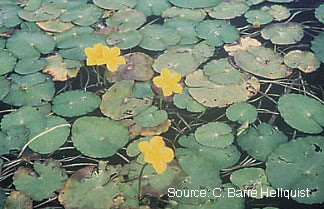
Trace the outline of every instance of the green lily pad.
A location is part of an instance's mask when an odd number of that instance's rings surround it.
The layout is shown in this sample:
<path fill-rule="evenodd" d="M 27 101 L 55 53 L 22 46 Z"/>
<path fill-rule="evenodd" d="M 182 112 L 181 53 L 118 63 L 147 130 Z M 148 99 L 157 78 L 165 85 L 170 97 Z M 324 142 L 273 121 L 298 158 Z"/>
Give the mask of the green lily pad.
<path fill-rule="evenodd" d="M 213 18 L 220 19 L 232 19 L 239 16 L 243 15 L 247 10 L 248 12 L 249 6 L 243 1 L 231 1 L 227 2 L 225 1 L 221 1 L 217 6 L 207 10 L 208 15 Z"/>
<path fill-rule="evenodd" d="M 128 80 L 123 80 L 118 82 L 111 86 L 103 96 L 102 101 L 100 107 L 102 113 L 107 116 L 115 120 L 119 120 L 135 116 L 146 109 L 151 106 L 152 102 L 152 98 L 145 98 L 141 99 L 129 97 L 131 96 L 134 85 L 134 81 Z"/>
<path fill-rule="evenodd" d="M 143 37 L 143 35 L 139 32 L 136 30 L 129 30 L 127 31 L 118 31 L 110 33 L 107 38 L 106 41 L 108 45 L 115 46 L 119 48 L 124 50 L 126 49 L 130 49 L 136 47 L 142 41 Z"/>
<path fill-rule="evenodd" d="M 139 46 L 143 48 L 144 49 L 155 51 L 160 51 L 164 50 L 170 45 L 176 45 L 180 40 L 180 36 L 177 31 L 173 28 L 154 24 L 153 25 L 149 25 L 142 28 L 140 31 L 143 35 L 143 39 Z"/>
<path fill-rule="evenodd" d="M 23 21 L 18 17 L 18 13 L 20 9 L 20 8 L 18 5 L 14 4 L 5 4 L 5 3 L 0 5 L 0 28 L 4 27 L 7 28 L 11 28 L 16 26 L 20 24 Z"/>
<path fill-rule="evenodd" d="M 271 192 L 275 192 L 275 191 L 270 185 L 267 179 L 267 177 L 264 170 L 260 168 L 244 168 L 233 172 L 230 177 L 231 182 L 235 185 L 238 186 L 241 191 L 245 191 L 247 196 L 258 199 L 262 199 L 263 197 L 267 197 L 267 195 Z M 269 192 L 264 192 L 264 191 L 268 191 Z"/>
<path fill-rule="evenodd" d="M 303 138 L 298 138 L 280 146 L 269 156 L 266 165 L 266 172 L 269 181 L 273 187 L 282 189 L 283 190 L 291 190 L 292 194 L 299 191 L 303 191 L 305 195 L 300 195 L 292 196 L 291 198 L 299 203 L 310 204 L 316 203 L 320 204 L 324 202 L 324 186 L 323 182 L 324 166 L 324 154 L 323 150 L 324 146 L 324 136 L 310 136 Z"/>
<path fill-rule="evenodd" d="M 0 139 L 1 143 L 0 148 L 0 155 L 7 154 L 12 150 L 20 150 L 26 142 L 28 140 L 29 132 L 29 131 L 25 126 L 21 125 L 22 126 L 12 126 L 10 127 L 5 131 L 4 132 L 0 131 Z"/>
<path fill-rule="evenodd" d="M 179 45 L 186 45 L 193 44 L 198 42 L 197 34 L 195 30 L 195 28 L 197 24 L 195 21 L 189 20 L 182 18 L 173 18 L 165 21 L 164 25 L 168 27 L 175 28 L 178 32 L 180 36 L 181 39 Z"/>
<path fill-rule="evenodd" d="M 270 39 L 273 44 L 278 44 L 282 45 L 287 44 L 292 44 L 296 43 L 300 41 L 304 35 L 303 29 L 301 25 L 297 23 L 293 23 L 292 22 L 288 23 L 280 23 L 272 24 L 262 29 L 261 34 L 263 38 L 268 40 Z"/>
<path fill-rule="evenodd" d="M 84 27 L 76 26 L 68 30 L 61 33 L 56 33 L 54 34 L 54 38 L 57 44 L 64 40 L 70 38 L 77 38 L 78 35 L 85 34 L 92 34 L 94 31 L 94 29 L 90 27 Z"/>
<path fill-rule="evenodd" d="M 320 59 L 323 64 L 324 62 L 324 48 L 322 47 L 324 43 L 324 33 L 319 33 L 319 35 L 317 35 L 311 43 L 312 47 L 311 48 L 315 55 Z"/>
<path fill-rule="evenodd" d="M 295 1 L 293 0 L 266 0 L 269 2 L 283 3 L 287 3 Z"/>
<path fill-rule="evenodd" d="M 153 60 L 149 55 L 139 52 L 133 52 L 135 53 L 131 53 L 124 55 L 127 64 L 120 66 L 117 72 L 113 73 L 110 73 L 105 77 L 112 82 L 114 82 L 122 80 L 128 80 L 145 81 L 149 80 L 153 77 L 154 73 L 153 69 L 152 68 Z"/>
<path fill-rule="evenodd" d="M 234 140 L 234 135 L 232 134 L 232 130 L 230 126 L 224 123 L 218 122 L 212 122 L 199 127 L 195 132 L 195 137 L 198 143 L 202 144 L 202 145 L 210 147 L 223 148 L 229 146 Z"/>
<path fill-rule="evenodd" d="M 154 97 L 155 95 L 151 87 L 151 83 L 150 81 L 147 81 L 143 82 L 135 82 L 131 96 L 133 98 L 139 98 Z"/>
<path fill-rule="evenodd" d="M 192 52 L 196 60 L 199 61 L 200 64 L 207 61 L 208 59 L 214 55 L 215 47 L 213 47 L 207 44 L 206 41 L 203 41 L 197 44 L 192 48 Z"/>
<path fill-rule="evenodd" d="M 27 58 L 40 57 L 42 53 L 43 54 L 47 54 L 51 52 L 54 48 L 55 47 L 55 43 L 52 37 L 46 35 L 41 33 L 27 32 L 18 32 L 13 35 L 7 40 L 7 44 L 6 46 L 8 50 L 18 58 L 20 59 Z"/>
<path fill-rule="evenodd" d="M 4 39 L 0 39 L 0 49 L 4 49 L 6 44 L 6 40 Z"/>
<path fill-rule="evenodd" d="M 11 72 L 16 64 L 16 60 L 15 56 L 14 56 L 8 51 L 4 49 L 0 49 L 0 67 L 1 65 L 0 71 L 0 75 L 7 74 L 5 73 Z"/>
<path fill-rule="evenodd" d="M 85 60 L 86 58 L 84 51 L 85 47 L 93 47 L 94 44 L 100 43 L 105 44 L 105 40 L 106 36 L 101 35 L 97 34 L 92 34 L 84 33 L 86 34 L 81 34 L 70 37 L 63 40 L 59 42 L 57 46 L 60 50 L 59 49 L 59 54 L 64 58 L 74 60 Z"/>
<path fill-rule="evenodd" d="M 173 98 L 174 105 L 181 109 L 186 109 L 187 111 L 196 113 L 198 112 L 202 112 L 206 110 L 206 107 L 202 105 L 195 100 L 191 97 L 187 88 L 184 88 L 182 94 L 175 94 Z"/>
<path fill-rule="evenodd" d="M 273 17 L 270 12 L 259 10 L 248 10 L 250 11 L 246 12 L 244 16 L 246 17 L 247 21 L 248 22 L 252 24 L 258 24 L 262 25 L 267 24 L 273 21 Z"/>
<path fill-rule="evenodd" d="M 315 16 L 320 22 L 324 23 L 324 3 L 322 3 L 322 4 L 318 6 L 315 10 Z"/>
<path fill-rule="evenodd" d="M 60 33 L 64 31 L 68 30 L 74 27 L 75 25 L 73 23 L 69 22 L 63 22 L 59 19 L 56 19 L 52 20 L 36 22 L 36 24 L 43 30 L 49 32 L 55 32 Z"/>
<path fill-rule="evenodd" d="M 163 110 L 157 110 L 159 109 L 155 106 L 152 106 L 148 108 L 134 117 L 134 122 L 142 126 L 143 127 L 154 127 L 159 125 L 163 123 L 168 117 L 167 112 Z"/>
<path fill-rule="evenodd" d="M 200 8 L 211 7 L 215 6 L 220 3 L 220 0 L 198 0 L 200 1 L 192 0 L 169 0 L 172 4 L 179 7 L 190 8 Z"/>
<path fill-rule="evenodd" d="M 85 155 L 92 157 L 108 157 L 113 155 L 128 142 L 129 138 L 129 134 L 127 128 L 121 124 L 108 118 L 98 117 L 91 116 L 93 117 L 82 117 L 76 120 L 73 125 L 72 130 L 72 140 L 74 145 L 79 151 Z"/>
<path fill-rule="evenodd" d="M 18 13 L 19 17 L 24 20 L 31 22 L 33 22 L 44 21 L 58 18 L 61 14 L 61 10 L 58 8 L 57 8 L 49 3 L 44 3 L 40 7 L 33 11 L 27 10 L 20 10 Z"/>
<path fill-rule="evenodd" d="M 3 209 L 13 209 L 11 208 L 20 209 L 32 209 L 33 207 L 33 201 L 23 193 L 16 191 L 11 191 L 9 196 L 8 197 L 4 206 Z"/>
<path fill-rule="evenodd" d="M 266 123 L 261 123 L 257 128 L 253 127 L 250 127 L 245 134 L 238 135 L 237 141 L 240 147 L 247 151 L 248 154 L 254 158 L 261 161 L 266 161 L 268 157 L 278 146 L 287 142 L 289 138 L 285 134 L 276 128 Z"/>
<path fill-rule="evenodd" d="M 271 79 L 284 78 L 288 77 L 292 72 L 292 70 L 288 68 L 284 63 L 283 57 L 282 57 L 271 49 L 262 47 L 250 47 L 246 49 L 238 51 L 234 56 L 235 63 L 241 68 L 246 71 L 255 75 Z"/>
<path fill-rule="evenodd" d="M 87 0 L 76 0 L 68 1 L 68 2 L 65 0 L 54 0 L 56 1 L 50 0 L 42 0 L 44 5 L 45 2 L 46 4 L 49 3 L 57 8 L 61 9 L 62 10 L 72 9 L 79 6 L 83 5 L 87 3 Z"/>
<path fill-rule="evenodd" d="M 248 78 L 243 82 L 234 84 L 220 85 L 214 83 L 209 80 L 204 74 L 202 70 L 198 70 L 188 75 L 185 82 L 188 87 L 190 95 L 197 101 L 201 104 L 208 107 L 223 107 L 228 105 L 234 103 L 245 101 L 251 97 L 256 94 L 260 87 L 258 80 L 254 77 Z"/>
<path fill-rule="evenodd" d="M 309 73 L 313 72 L 320 67 L 321 62 L 320 61 L 313 53 L 305 51 L 295 50 L 290 52 L 284 56 L 284 61 L 287 66 L 293 68 L 297 68 L 305 73 Z"/>
<path fill-rule="evenodd" d="M 80 116 L 88 113 L 93 111 L 94 110 L 99 107 L 101 101 L 99 97 L 95 94 L 94 93 L 81 90 L 77 90 L 73 91 L 68 91 L 64 93 L 62 93 L 56 96 L 53 100 L 53 104 L 52 108 L 53 112 L 61 116 L 67 117 L 71 117 Z"/>
<path fill-rule="evenodd" d="M 15 173 L 13 179 L 14 177 L 14 184 L 16 189 L 24 193 L 30 197 L 34 200 L 38 201 L 42 200 L 46 198 L 53 197 L 55 196 L 55 191 L 57 191 L 63 187 L 67 178 L 67 176 L 64 170 L 60 168 L 60 163 L 56 161 L 52 160 L 48 160 L 43 163 L 35 162 L 33 166 L 33 169 L 25 167 L 19 167 Z"/>
<path fill-rule="evenodd" d="M 242 103 L 237 103 L 232 105 L 226 109 L 226 115 L 228 119 L 232 121 L 236 121 L 241 124 L 242 124 L 246 121 L 250 124 L 254 122 L 257 118 L 257 109 L 252 105 L 248 103 L 244 102 Z"/>
<path fill-rule="evenodd" d="M 175 7 L 170 7 L 163 11 L 162 16 L 162 17 L 166 19 L 175 18 L 181 18 L 191 20 L 196 22 L 200 22 L 201 21 L 206 17 L 206 13 L 204 9 L 191 9 Z"/>
<path fill-rule="evenodd" d="M 40 121 L 34 121 L 33 124 L 29 125 L 31 134 L 30 132 L 29 140 L 36 138 L 29 144 L 29 148 L 39 153 L 43 154 L 47 154 L 51 153 L 55 151 L 65 143 L 70 133 L 70 125 L 65 119 L 55 116 L 50 116 L 46 118 L 46 122 Z"/>
<path fill-rule="evenodd" d="M 231 43 L 238 39 L 239 37 L 239 33 L 235 26 L 228 24 L 225 22 L 221 20 L 206 20 L 199 23 L 196 28 L 197 34 L 199 38 L 202 38 L 206 40 L 206 43 L 212 46 L 220 46 L 224 44 L 225 43 Z"/>
<path fill-rule="evenodd" d="M 4 97 L 9 93 L 10 89 L 10 81 L 5 78 L 6 77 L 0 76 L 0 101 L 3 100 Z"/>
<path fill-rule="evenodd" d="M 22 5 L 24 5 L 24 9 L 28 11 L 32 11 L 37 9 L 41 6 L 42 2 L 42 0 L 30 0 L 26 2 L 24 2 L 26 3 Z"/>
<path fill-rule="evenodd" d="M 11 80 L 11 84 L 10 91 L 7 96 L 3 100 L 3 102 L 9 104 L 17 106 L 22 106 L 26 105 L 39 106 L 48 102 L 52 100 L 54 96 L 55 91 L 54 84 L 49 78 L 49 77 L 43 74 L 39 73 L 33 73 L 35 74 L 23 75 L 13 74 L 10 76 Z"/>
<path fill-rule="evenodd" d="M 266 0 L 246 0 L 246 3 L 251 6 L 252 5 L 256 5 L 261 3 L 265 1 Z"/>
<path fill-rule="evenodd" d="M 171 6 L 168 0 L 158 0 L 160 1 L 152 0 L 138 0 L 135 8 L 140 11 L 144 13 L 147 16 L 153 15 L 160 16 L 164 10 L 165 10 Z"/>
<path fill-rule="evenodd" d="M 56 55 L 50 56 L 46 58 L 47 64 L 45 68 L 44 68 L 42 72 L 51 75 L 53 81 L 64 81 L 70 78 L 72 78 L 76 77 L 79 71 L 81 66 L 81 62 L 76 60 L 72 60 L 64 59 L 58 54 Z"/>
<path fill-rule="evenodd" d="M 138 148 L 138 144 L 141 142 L 145 141 L 149 141 L 150 139 L 150 137 L 143 137 L 141 138 L 136 140 L 129 144 L 126 149 L 126 152 L 129 157 L 135 157 L 140 154 L 141 154 L 140 150 Z"/>
<path fill-rule="evenodd" d="M 311 134 L 320 133 L 323 131 L 324 121 L 324 105 L 320 103 L 320 102 L 316 100 L 303 95 L 295 94 L 288 94 L 280 97 L 278 104 L 278 108 L 281 115 L 287 124 L 296 129 L 305 133 L 313 133 Z"/>
<path fill-rule="evenodd" d="M 6 202 L 7 197 L 5 193 L 1 187 L 0 189 L 0 208 L 4 208 L 4 206 Z M 1 166 L 0 173 L 1 171 L 3 162 L 1 158 L 0 162 L 1 161 L 0 165 L 1 163 L 1 165 L 0 168 Z"/>
<path fill-rule="evenodd" d="M 93 0 L 93 3 L 99 7 L 104 8 L 102 9 L 119 10 L 130 8 L 134 8 L 137 3 L 137 0 Z"/>
<path fill-rule="evenodd" d="M 209 80 L 217 84 L 221 84 L 222 85 L 227 84 L 231 84 L 240 83 L 248 78 L 249 76 L 240 72 L 231 65 L 226 58 L 222 58 L 217 60 L 213 60 L 205 65 L 203 69 L 204 73 L 208 76 Z"/>
<path fill-rule="evenodd" d="M 107 26 L 112 27 L 118 28 L 119 32 L 120 31 L 134 30 L 140 28 L 146 21 L 146 16 L 142 12 L 132 9 L 127 9 L 123 10 L 120 10 L 115 13 L 106 20 L 106 22 Z"/>
<path fill-rule="evenodd" d="M 92 4 L 85 4 L 80 6 L 69 9 L 61 14 L 60 16 L 60 20 L 64 22 L 68 22 L 72 21 L 75 24 L 81 26 L 88 26 L 93 24 L 97 22 L 101 16 L 102 14 L 102 10 L 96 6 Z"/>
<path fill-rule="evenodd" d="M 14 71 L 19 74 L 28 74 L 35 73 L 41 70 L 46 66 L 46 62 L 44 59 L 32 58 L 25 58 L 23 59 L 18 61 L 18 62 L 15 67 Z"/>
<path fill-rule="evenodd" d="M 117 169 L 111 166 L 106 168 L 106 163 L 101 163 L 98 167 L 92 166 L 88 166 L 81 169 L 74 173 L 67 181 L 63 189 L 59 195 L 59 200 L 62 205 L 66 208 L 89 208 L 96 209 L 113 208 L 119 203 L 115 203 L 114 200 L 120 193 L 118 184 L 118 181 L 110 178 L 117 173 Z"/>
<path fill-rule="evenodd" d="M 286 7 L 279 5 L 273 5 L 270 7 L 266 6 L 261 8 L 261 10 L 268 12 L 274 17 L 274 20 L 279 21 L 285 20 L 286 19 L 290 17 L 290 11 Z"/>

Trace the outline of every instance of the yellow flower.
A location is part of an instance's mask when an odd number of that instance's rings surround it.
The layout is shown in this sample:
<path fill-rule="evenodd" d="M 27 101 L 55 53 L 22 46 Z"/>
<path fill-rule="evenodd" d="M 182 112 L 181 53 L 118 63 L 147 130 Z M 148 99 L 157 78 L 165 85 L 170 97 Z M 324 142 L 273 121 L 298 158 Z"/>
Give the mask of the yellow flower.
<path fill-rule="evenodd" d="M 159 174 L 163 173 L 166 169 L 167 167 L 167 163 L 171 162 L 174 157 L 174 153 L 172 149 L 165 146 L 164 140 L 159 136 L 155 136 L 151 138 L 150 142 L 144 141 L 145 142 L 140 142 L 138 145 L 139 150 L 144 154 L 144 160 L 146 163 L 150 163 L 158 174 Z"/>
<path fill-rule="evenodd" d="M 93 48 L 85 48 L 85 50 L 84 51 L 87 57 L 86 64 L 89 66 L 99 65 L 103 65 L 106 64 L 107 69 L 112 72 L 113 72 L 117 71 L 118 67 L 118 65 L 125 64 L 126 64 L 126 61 L 124 57 L 120 56 L 120 49 L 116 47 L 110 48 L 99 43 L 94 45 Z"/>
<path fill-rule="evenodd" d="M 181 94 L 183 89 L 181 85 L 182 84 L 177 83 L 181 80 L 181 76 L 180 74 L 175 72 L 173 73 L 172 74 L 168 68 L 164 68 L 161 70 L 161 74 L 153 79 L 153 83 L 158 87 L 162 89 L 164 97 L 165 96 L 170 96 L 174 93 L 179 93 Z"/>

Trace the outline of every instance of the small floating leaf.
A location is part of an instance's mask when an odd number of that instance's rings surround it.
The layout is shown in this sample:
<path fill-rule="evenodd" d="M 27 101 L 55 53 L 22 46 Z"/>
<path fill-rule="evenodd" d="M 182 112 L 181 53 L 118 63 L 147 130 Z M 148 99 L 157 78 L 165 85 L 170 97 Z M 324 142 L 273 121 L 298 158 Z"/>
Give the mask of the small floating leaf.
<path fill-rule="evenodd" d="M 247 48 L 255 46 L 261 46 L 261 42 L 260 42 L 256 39 L 248 37 L 243 37 L 238 40 L 239 41 L 232 43 L 234 44 L 225 44 L 224 47 L 225 51 L 231 56 L 234 56 L 236 52 L 247 49 Z"/>
<path fill-rule="evenodd" d="M 29 130 L 23 125 L 19 126 L 12 126 L 5 130 L 7 131 L 4 132 L 0 131 L 0 139 L 1 143 L 0 148 L 0 155 L 7 154 L 12 150 L 20 150 L 26 142 L 28 139 L 29 134 Z"/>
<path fill-rule="evenodd" d="M 93 0 L 93 3 L 99 7 L 104 8 L 102 9 L 116 10 L 120 10 L 129 8 L 133 8 L 137 4 L 137 0 Z"/>
<path fill-rule="evenodd" d="M 99 97 L 95 94 L 94 93 L 81 90 L 76 90 L 74 91 L 68 91 L 64 93 L 62 93 L 56 96 L 53 100 L 53 104 L 52 108 L 53 112 L 61 116 L 68 117 L 73 117 L 83 115 L 93 111 L 95 109 L 99 107 L 101 101 Z"/>
<path fill-rule="evenodd" d="M 61 14 L 61 10 L 58 8 L 54 6 L 49 3 L 44 3 L 40 7 L 33 11 L 25 10 L 25 9 L 18 12 L 20 18 L 28 21 L 31 22 L 45 21 L 58 18 Z"/>
<path fill-rule="evenodd" d="M 146 21 L 146 17 L 142 12 L 132 9 L 126 9 L 124 10 L 120 10 L 115 13 L 106 20 L 106 24 L 110 27 L 113 27 L 118 28 L 119 31 L 135 30 L 142 26 Z"/>
<path fill-rule="evenodd" d="M 273 44 L 281 44 L 279 45 L 288 44 L 293 44 L 299 42 L 302 38 L 304 34 L 303 29 L 301 25 L 297 23 L 290 22 L 288 23 L 280 23 L 272 24 L 262 29 L 261 34 L 264 39 L 270 39 Z"/>
<path fill-rule="evenodd" d="M 290 52 L 284 56 L 284 61 L 287 66 L 293 68 L 297 68 L 305 73 L 310 73 L 314 71 L 319 68 L 321 63 L 320 61 L 313 53 L 305 51 L 295 50 Z"/>
<path fill-rule="evenodd" d="M 19 209 L 32 209 L 33 207 L 33 201 L 23 193 L 21 192 L 15 191 L 11 191 L 10 194 L 7 199 L 3 209 L 14 209 L 12 208 Z"/>
<path fill-rule="evenodd" d="M 287 142 L 289 138 L 285 134 L 276 128 L 266 123 L 260 123 L 257 128 L 253 127 L 250 127 L 245 134 L 238 135 L 237 141 L 240 147 L 247 151 L 247 153 L 255 159 L 262 161 L 266 161 L 268 157 L 278 146 Z"/>
<path fill-rule="evenodd" d="M 137 4 L 135 8 L 140 11 L 144 13 L 147 16 L 153 15 L 160 16 L 164 10 L 165 10 L 171 6 L 168 0 L 137 0 Z"/>
<path fill-rule="evenodd" d="M 191 97 L 187 88 L 184 88 L 182 94 L 175 94 L 173 97 L 173 101 L 176 106 L 181 109 L 185 109 L 189 111 L 190 112 L 194 112 L 194 113 L 198 112 L 202 112 L 206 110 L 206 107 L 202 105 L 195 100 Z"/>
<path fill-rule="evenodd" d="M 23 21 L 18 17 L 18 13 L 21 9 L 16 3 L 12 4 L 4 2 L 4 3 L 1 4 L 0 9 L 0 28 L 5 27 L 5 28 L 9 28 L 14 27 L 20 24 Z"/>
<path fill-rule="evenodd" d="M 34 58 L 25 58 L 21 60 L 19 60 L 19 61 L 15 67 L 14 71 L 19 74 L 28 74 L 35 73 L 41 70 L 46 66 L 46 62 L 44 59 Z"/>
<path fill-rule="evenodd" d="M 227 2 L 225 1 L 221 1 L 216 7 L 209 9 L 207 9 L 207 12 L 210 17 L 217 19 L 231 19 L 244 14 L 249 8 L 249 6 L 243 1 L 231 1 Z"/>
<path fill-rule="evenodd" d="M 324 23 L 324 3 L 322 3 L 322 4 L 318 6 L 315 10 L 315 16 L 320 22 Z"/>
<path fill-rule="evenodd" d="M 8 51 L 4 49 L 0 49 L 0 75 L 2 75 L 12 71 L 16 64 L 16 60 L 15 56 Z"/>
<path fill-rule="evenodd" d="M 281 21 L 287 19 L 289 16 L 290 18 L 290 13 L 289 9 L 286 8 L 286 7 L 279 5 L 272 5 L 271 7 L 267 7 L 267 6 L 261 8 L 261 10 L 269 12 L 274 18 L 274 20 L 279 21 Z"/>
<path fill-rule="evenodd" d="M 242 124 L 246 121 L 250 124 L 254 122 L 257 118 L 257 109 L 252 105 L 248 103 L 242 102 L 244 103 L 238 103 L 234 104 L 227 108 L 226 113 L 227 118 L 231 120 L 232 121 L 236 121 L 241 124 Z"/>
<path fill-rule="evenodd" d="M 295 1 L 293 0 L 266 0 L 269 2 L 283 3 L 287 3 Z"/>
<path fill-rule="evenodd" d="M 198 42 L 197 34 L 195 30 L 195 26 L 198 25 L 194 21 L 181 18 L 173 18 L 165 21 L 164 25 L 166 26 L 175 28 L 178 32 L 181 38 L 179 45 L 186 45 L 193 44 Z"/>
<path fill-rule="evenodd" d="M 0 101 L 3 100 L 4 97 L 9 93 L 10 89 L 10 81 L 5 78 L 6 77 L 0 76 Z"/>
<path fill-rule="evenodd" d="M 52 160 L 48 160 L 43 163 L 35 162 L 33 166 L 34 170 L 26 167 L 19 167 L 15 173 L 13 179 L 14 177 L 14 184 L 17 190 L 21 191 L 26 194 L 34 200 L 39 201 L 43 200 L 43 199 L 55 196 L 55 192 L 63 187 L 67 176 L 64 170 L 60 168 L 60 163 L 56 161 Z"/>
<path fill-rule="evenodd" d="M 71 21 L 75 24 L 81 26 L 88 26 L 93 24 L 97 22 L 101 16 L 103 11 L 96 6 L 92 4 L 84 4 L 73 8 L 71 8 L 63 12 L 60 16 L 60 20 L 64 22 L 69 22 Z"/>
<path fill-rule="evenodd" d="M 206 14 L 205 10 L 203 9 L 190 9 L 175 7 L 171 7 L 163 11 L 162 16 L 162 17 L 166 19 L 171 18 L 181 18 L 191 20 L 196 22 L 200 22 L 201 21 L 205 18 Z"/>
<path fill-rule="evenodd" d="M 317 35 L 311 43 L 312 47 L 311 48 L 312 50 L 315 54 L 321 61 L 323 64 L 324 62 L 324 47 L 323 49 L 324 41 L 324 33 L 319 33 L 319 35 Z"/>
<path fill-rule="evenodd" d="M 107 38 L 106 41 L 108 45 L 115 46 L 121 49 L 130 49 L 136 46 L 142 41 L 143 37 L 143 35 L 139 32 L 136 30 L 129 30 L 127 31 L 118 31 L 110 33 Z"/>
<path fill-rule="evenodd" d="M 92 117 L 82 117 L 76 120 L 73 125 L 72 130 L 72 140 L 74 145 L 79 151 L 85 155 L 92 157 L 99 158 L 108 157 L 113 155 L 128 142 L 129 138 L 129 134 L 127 129 L 121 124 L 108 118 L 98 117 L 90 116 Z"/>
<path fill-rule="evenodd" d="M 142 126 L 143 127 L 153 127 L 157 126 L 161 124 L 166 120 L 168 116 L 166 111 L 162 110 L 157 110 L 159 109 L 155 106 L 152 106 L 150 107 L 134 117 L 134 122 Z"/>
<path fill-rule="evenodd" d="M 220 3 L 220 0 L 198 0 L 200 1 L 194 0 L 169 0 L 170 2 L 176 6 L 180 7 L 189 8 L 200 8 L 211 7 L 215 6 Z"/>
<path fill-rule="evenodd" d="M 320 103 L 320 102 L 316 100 L 303 95 L 295 94 L 289 94 L 280 97 L 278 104 L 278 108 L 281 115 L 287 124 L 296 129 L 305 133 L 313 133 L 311 134 L 320 133 L 323 131 L 324 121 L 324 105 Z"/>
<path fill-rule="evenodd" d="M 64 31 L 68 30 L 74 27 L 75 25 L 73 23 L 69 22 L 63 22 L 59 19 L 54 19 L 56 20 L 50 20 L 46 21 L 36 22 L 36 23 L 39 27 L 45 31 L 50 32 L 56 32 L 60 33 Z"/>
<path fill-rule="evenodd" d="M 252 24 L 258 24 L 262 25 L 267 24 L 273 21 L 273 17 L 270 13 L 270 12 L 259 10 L 248 10 L 250 11 L 246 12 L 244 16 L 247 18 L 247 22 L 248 22 Z"/>

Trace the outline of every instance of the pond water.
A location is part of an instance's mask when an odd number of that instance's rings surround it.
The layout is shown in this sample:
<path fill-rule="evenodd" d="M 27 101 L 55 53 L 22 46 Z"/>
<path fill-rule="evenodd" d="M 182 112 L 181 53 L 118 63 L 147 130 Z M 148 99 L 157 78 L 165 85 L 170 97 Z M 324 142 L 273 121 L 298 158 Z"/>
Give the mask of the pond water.
<path fill-rule="evenodd" d="M 11 209 L 16 204 L 26 204 L 18 208 L 157 208 L 281 208 L 322 208 L 324 200 L 324 160 L 323 118 L 324 82 L 323 50 L 316 50 L 312 41 L 324 33 L 324 3 L 318 0 L 273 1 L 243 0 L 225 0 L 221 3 L 243 4 L 246 9 L 241 12 L 237 8 L 237 17 L 219 18 L 220 13 L 205 9 L 187 12 L 180 11 L 184 4 L 177 0 L 148 1 L 134 0 L 117 1 L 111 0 L 71 1 L 65 5 L 63 0 L 24 1 L 4 0 L 0 5 L 1 57 L 10 56 L 5 60 L 0 58 L 0 65 L 10 70 L 0 70 L 0 140 L 0 152 L 3 163 L 0 179 L 0 207 Z M 126 65 L 121 65 L 116 72 L 108 71 L 105 65 L 87 67 L 84 47 L 92 47 L 96 42 L 121 47 L 121 56 L 126 57 Z M 175 158 L 161 175 L 139 151 L 139 141 L 148 142 L 153 135 L 162 135 L 166 146 L 173 149 Z M 260 192 L 260 189 L 310 189 L 311 198 L 265 197 L 227 197 L 230 188 Z M 163 96 L 165 90 L 154 81 L 160 74 L 163 67 L 181 75 L 182 95 L 173 90 L 171 97 Z M 190 189 L 209 192 L 213 189 L 220 188 L 222 198 L 205 197 L 181 198 L 168 197 L 167 188 L 175 188 L 184 191 Z M 223 46 L 233 47 L 233 43 L 241 37 L 249 37 L 261 42 L 242 49 L 229 50 Z M 44 68 L 56 75 L 61 75 L 59 71 L 68 72 L 72 78 L 52 82 L 52 77 L 42 78 Z M 273 36 L 279 33 L 279 40 L 267 38 L 266 29 L 278 23 L 285 24 L 267 33 Z M 314 10 L 322 4 L 322 23 L 315 17 Z M 270 13 L 269 7 L 281 4 L 280 10 Z M 300 50 L 295 57 L 289 58 L 286 54 L 295 50 Z M 203 0 L 201 4 L 209 5 L 218 0 Z M 304 72 L 296 69 L 301 66 L 306 71 L 313 67 L 314 72 Z M 187 3 L 201 7 L 197 2 L 190 0 Z M 288 16 L 280 20 L 272 20 L 278 18 L 288 12 Z M 18 18 L 17 24 L 5 20 Z M 284 32 L 292 25 L 291 34 Z M 59 21 L 51 25 L 48 20 Z M 68 32 L 78 27 L 80 31 Z M 172 4 L 178 11 L 171 11 Z M 63 59 L 56 62 L 57 55 Z M 84 90 L 93 93 L 85 95 Z M 247 6 L 249 1 L 256 4 Z"/>

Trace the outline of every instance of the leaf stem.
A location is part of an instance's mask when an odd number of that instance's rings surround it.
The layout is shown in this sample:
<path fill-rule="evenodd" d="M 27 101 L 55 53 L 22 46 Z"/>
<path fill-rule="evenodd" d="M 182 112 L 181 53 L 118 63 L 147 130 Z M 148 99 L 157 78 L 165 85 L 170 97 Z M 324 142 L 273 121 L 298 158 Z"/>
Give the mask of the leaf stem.
<path fill-rule="evenodd" d="M 141 193 L 141 184 L 142 182 L 141 181 L 143 173 L 143 172 L 145 168 L 148 164 L 149 163 L 145 163 L 142 168 L 139 175 L 139 179 L 137 180 L 139 180 L 138 187 L 138 199 L 140 202 L 142 194 Z"/>

